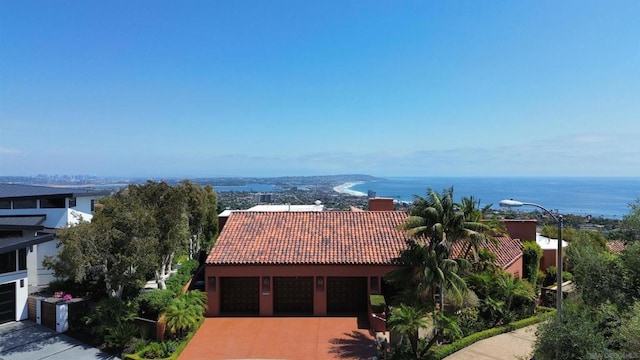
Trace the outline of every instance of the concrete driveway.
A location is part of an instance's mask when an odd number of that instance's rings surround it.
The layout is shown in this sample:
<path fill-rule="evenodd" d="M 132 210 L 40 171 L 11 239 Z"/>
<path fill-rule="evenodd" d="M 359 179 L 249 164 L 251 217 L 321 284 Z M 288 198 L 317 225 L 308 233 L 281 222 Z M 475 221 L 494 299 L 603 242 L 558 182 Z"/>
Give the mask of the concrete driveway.
<path fill-rule="evenodd" d="M 376 355 L 374 339 L 367 328 L 369 323 L 359 322 L 357 317 L 292 317 L 232 318 L 218 317 L 216 318 L 207 318 L 180 356 L 178 360 L 219 359 L 286 359 L 290 360 L 335 359 L 370 359 Z"/>
<path fill-rule="evenodd" d="M 0 360 L 38 360 L 42 359 L 53 360 L 66 360 L 70 359 L 87 360 L 99 359 L 104 360 L 118 359 L 118 358 L 103 352 L 80 342 L 63 334 L 59 334 L 52 330 L 43 326 L 38 325 L 32 321 L 26 321 L 5 323 L 0 326 Z"/>

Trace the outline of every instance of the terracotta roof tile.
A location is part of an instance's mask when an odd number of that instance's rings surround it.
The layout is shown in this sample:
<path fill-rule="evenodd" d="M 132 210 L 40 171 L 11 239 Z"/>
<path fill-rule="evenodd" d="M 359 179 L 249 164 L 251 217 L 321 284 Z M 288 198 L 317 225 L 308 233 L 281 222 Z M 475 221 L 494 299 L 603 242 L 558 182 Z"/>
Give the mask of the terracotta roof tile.
<path fill-rule="evenodd" d="M 613 240 L 611 241 L 607 241 L 606 245 L 609 250 L 613 253 L 617 254 L 621 254 L 626 248 L 626 246 L 623 241 L 617 240 Z"/>
<path fill-rule="evenodd" d="M 233 212 L 227 221 L 223 230 L 207 258 L 207 264 L 338 264 L 372 264 L 389 265 L 406 245 L 404 232 L 397 229 L 398 225 L 404 222 L 407 216 L 406 212 L 396 211 L 354 212 L 340 211 L 327 212 Z M 489 249 L 498 255 L 499 263 L 504 267 L 522 255 L 522 246 L 519 240 L 504 237 L 500 239 L 501 246 L 489 245 Z M 453 254 L 459 254 L 462 248 L 456 247 Z"/>

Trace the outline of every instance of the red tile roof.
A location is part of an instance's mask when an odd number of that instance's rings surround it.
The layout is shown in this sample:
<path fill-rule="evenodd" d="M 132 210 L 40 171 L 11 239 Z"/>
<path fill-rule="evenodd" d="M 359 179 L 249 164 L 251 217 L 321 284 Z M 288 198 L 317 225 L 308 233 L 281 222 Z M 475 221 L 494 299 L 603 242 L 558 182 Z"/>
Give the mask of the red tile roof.
<path fill-rule="evenodd" d="M 325 212 L 233 212 L 207 258 L 206 263 L 222 265 L 307 264 L 320 264 L 389 265 L 406 246 L 405 233 L 397 229 L 398 225 L 404 222 L 407 216 L 406 212 L 398 211 L 353 212 L 341 211 L 327 211 Z M 498 255 L 498 261 L 501 266 L 505 267 L 522 255 L 522 246 L 519 240 L 504 237 L 500 239 L 501 246 L 490 245 L 486 247 Z M 454 246 L 454 254 L 459 254 L 463 251 L 460 246 Z"/>
<path fill-rule="evenodd" d="M 606 245 L 610 252 L 617 254 L 621 254 L 626 248 L 626 246 L 623 241 L 617 240 L 610 240 L 612 241 L 607 241 Z"/>

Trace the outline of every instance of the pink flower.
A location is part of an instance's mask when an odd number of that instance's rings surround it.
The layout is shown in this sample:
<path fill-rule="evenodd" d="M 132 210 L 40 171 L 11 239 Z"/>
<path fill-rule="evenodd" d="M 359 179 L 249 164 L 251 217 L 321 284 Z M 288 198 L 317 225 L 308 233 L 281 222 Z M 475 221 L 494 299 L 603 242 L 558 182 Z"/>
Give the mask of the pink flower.
<path fill-rule="evenodd" d="M 64 300 L 68 301 L 72 299 L 72 295 L 67 293 L 67 295 L 66 293 L 63 297 Z"/>

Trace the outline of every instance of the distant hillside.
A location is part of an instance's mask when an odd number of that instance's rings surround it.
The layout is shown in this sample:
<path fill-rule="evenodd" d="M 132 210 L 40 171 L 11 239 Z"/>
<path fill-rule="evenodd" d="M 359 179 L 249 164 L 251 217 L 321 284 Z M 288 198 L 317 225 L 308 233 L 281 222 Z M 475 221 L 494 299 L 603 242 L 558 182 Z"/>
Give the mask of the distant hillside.
<path fill-rule="evenodd" d="M 379 180 L 379 178 L 363 174 L 344 174 L 340 175 L 304 176 L 269 177 L 215 177 L 193 178 L 188 180 L 202 185 L 225 186 L 242 186 L 254 184 L 269 184 L 284 187 L 312 185 L 323 186 L 333 186 L 348 182 L 362 181 L 367 182 Z M 39 175 L 37 176 L 0 176 L 0 183 L 13 183 L 39 185 L 72 186 L 84 187 L 97 186 L 101 187 L 112 184 L 138 184 L 143 183 L 149 180 L 159 181 L 163 180 L 170 184 L 178 183 L 184 179 L 179 177 L 169 178 L 128 178 L 100 177 L 85 175 Z"/>

